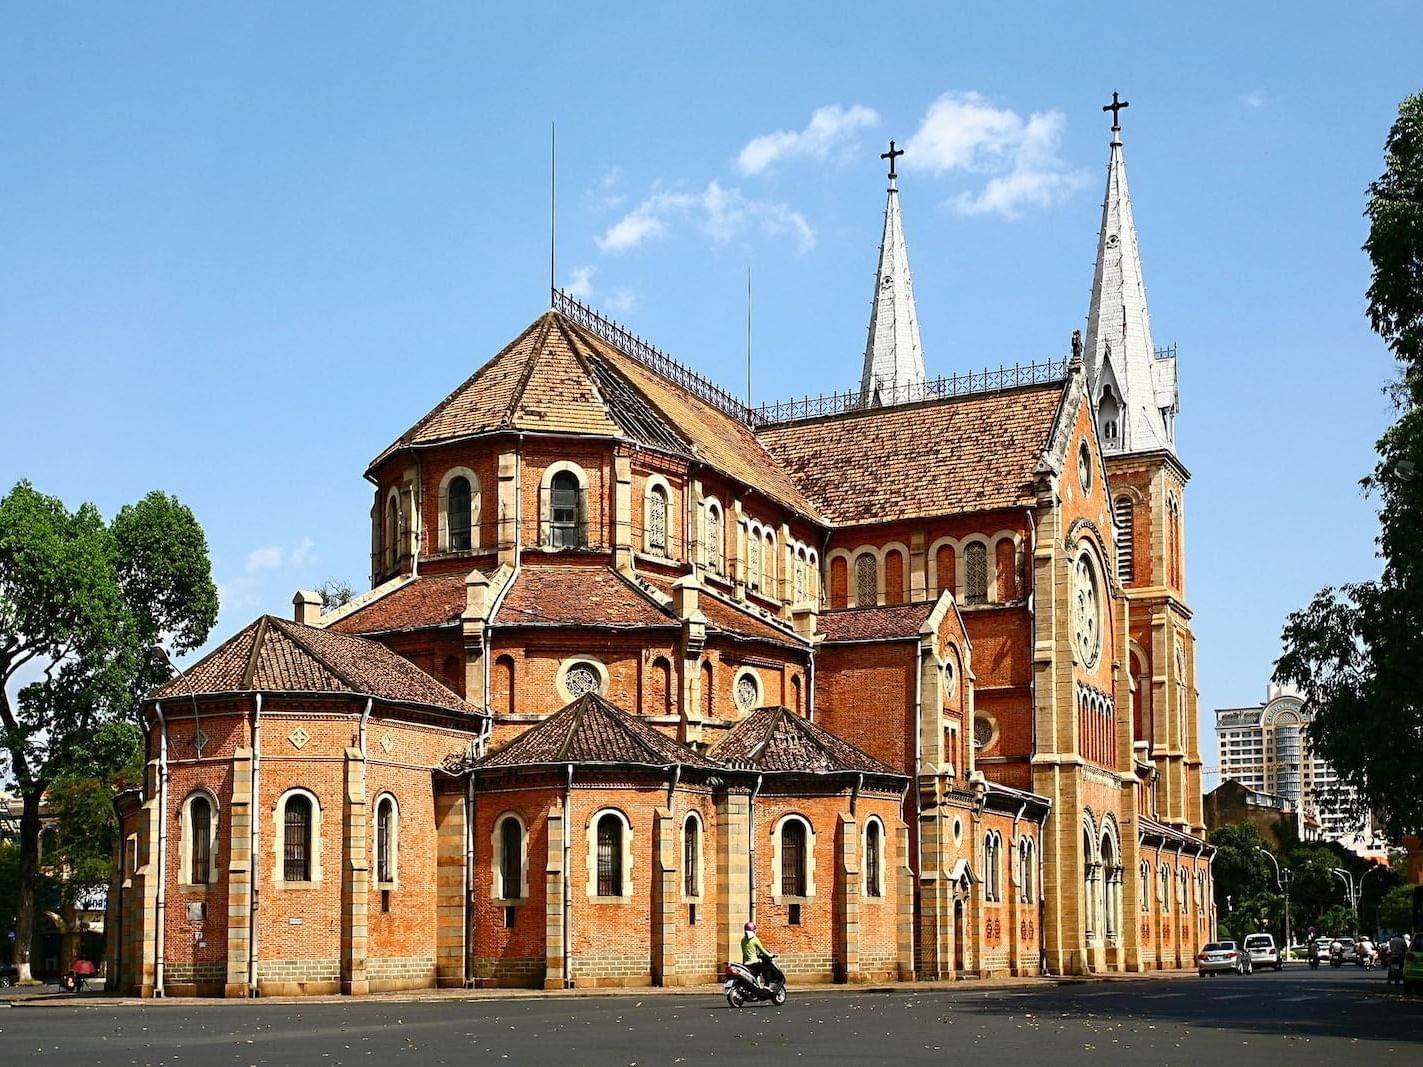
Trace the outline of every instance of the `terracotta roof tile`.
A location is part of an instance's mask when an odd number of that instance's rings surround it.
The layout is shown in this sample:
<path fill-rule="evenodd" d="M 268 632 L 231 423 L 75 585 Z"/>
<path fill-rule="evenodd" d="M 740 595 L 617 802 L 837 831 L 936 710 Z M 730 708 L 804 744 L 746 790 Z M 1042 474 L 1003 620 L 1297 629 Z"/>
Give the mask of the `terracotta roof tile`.
<path fill-rule="evenodd" d="M 1033 502 L 1034 470 L 1048 443 L 1065 384 L 1058 383 L 855 413 L 820 420 L 774 426 L 761 430 L 760 439 L 788 470 L 820 512 L 836 524 L 875 523 L 1028 505 Z"/>
<path fill-rule="evenodd" d="M 698 598 L 698 605 L 711 628 L 737 637 L 768 641 L 786 645 L 802 646 L 808 644 L 789 627 L 769 622 L 747 608 L 743 608 L 703 587 Z M 660 575 L 642 574 L 643 578 L 665 595 L 672 596 L 672 581 Z"/>
<path fill-rule="evenodd" d="M 819 617 L 819 628 L 828 642 L 907 638 L 917 636 L 935 607 L 935 602 L 927 601 L 913 604 L 856 609 L 848 609 L 824 612 Z"/>
<path fill-rule="evenodd" d="M 526 564 L 521 567 L 513 586 L 505 597 L 494 620 L 500 625 L 641 627 L 678 625 L 677 621 L 613 570 L 605 566 L 550 565 L 543 566 Z"/>
<path fill-rule="evenodd" d="M 592 764 L 713 767 L 717 764 L 664 734 L 646 722 L 619 709 L 597 694 L 590 693 L 573 702 L 543 721 L 531 727 L 472 765 L 475 770 L 554 764 Z"/>
<path fill-rule="evenodd" d="M 483 714 L 412 663 L 376 642 L 264 615 L 154 693 L 156 699 L 215 693 L 256 691 L 305 693 L 324 692 L 369 696 L 394 703 L 427 705 L 465 714 Z"/>
<path fill-rule="evenodd" d="M 467 602 L 464 576 L 455 574 L 416 578 L 330 624 L 326 629 L 330 632 L 349 634 L 366 634 L 439 627 L 455 622 L 462 617 Z"/>
<path fill-rule="evenodd" d="M 905 776 L 837 736 L 783 707 L 759 708 L 735 726 L 711 753 L 714 758 L 732 768 L 764 771 L 815 773 L 849 772 L 899 777 Z"/>

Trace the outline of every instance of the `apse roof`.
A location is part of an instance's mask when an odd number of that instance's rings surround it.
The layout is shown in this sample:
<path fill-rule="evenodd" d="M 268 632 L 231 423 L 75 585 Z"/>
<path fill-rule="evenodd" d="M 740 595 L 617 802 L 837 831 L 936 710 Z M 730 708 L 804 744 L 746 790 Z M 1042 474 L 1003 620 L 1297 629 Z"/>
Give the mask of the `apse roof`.
<path fill-rule="evenodd" d="M 714 758 L 732 768 L 771 772 L 796 772 L 813 773 L 844 772 L 903 777 L 898 771 L 803 717 L 783 707 L 759 708 L 735 726 L 710 753 Z"/>

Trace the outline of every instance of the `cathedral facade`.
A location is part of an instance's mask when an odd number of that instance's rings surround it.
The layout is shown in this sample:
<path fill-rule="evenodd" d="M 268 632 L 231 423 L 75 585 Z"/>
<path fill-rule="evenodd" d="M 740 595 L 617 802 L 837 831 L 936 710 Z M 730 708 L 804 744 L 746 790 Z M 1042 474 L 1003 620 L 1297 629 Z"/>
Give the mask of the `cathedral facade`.
<path fill-rule="evenodd" d="M 1188 474 L 1175 452 L 1175 354 L 1153 349 L 1118 127 L 1114 126 L 1088 331 L 1066 359 L 980 375 L 926 378 L 892 153 L 885 226 L 861 387 L 844 395 L 753 410 L 566 295 L 370 463 L 371 591 L 324 615 L 315 593 L 297 593 L 293 619 L 259 618 L 151 697 L 147 787 L 121 798 L 122 837 L 110 907 L 109 984 L 127 993 L 241 995 L 444 987 L 693 984 L 717 981 L 751 918 L 794 982 L 847 981 L 1185 968 L 1214 930 L 1209 846 L 1204 839 L 1190 612 L 1185 599 L 1183 497 Z"/>

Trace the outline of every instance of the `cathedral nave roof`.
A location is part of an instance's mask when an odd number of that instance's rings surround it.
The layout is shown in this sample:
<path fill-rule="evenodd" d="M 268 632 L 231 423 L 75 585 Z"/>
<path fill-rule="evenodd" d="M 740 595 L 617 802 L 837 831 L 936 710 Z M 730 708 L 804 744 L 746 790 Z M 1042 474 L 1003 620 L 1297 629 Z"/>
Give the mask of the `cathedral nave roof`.
<path fill-rule="evenodd" d="M 903 605 L 842 609 L 822 612 L 819 617 L 819 627 L 827 642 L 845 642 L 908 639 L 918 639 L 923 626 L 935 609 L 937 601 L 932 600 Z"/>
<path fill-rule="evenodd" d="M 368 634 L 434 628 L 453 624 L 459 621 L 467 605 L 466 582 L 464 575 L 447 574 L 413 578 L 396 588 L 332 622 L 325 627 L 328 631 L 349 634 Z"/>

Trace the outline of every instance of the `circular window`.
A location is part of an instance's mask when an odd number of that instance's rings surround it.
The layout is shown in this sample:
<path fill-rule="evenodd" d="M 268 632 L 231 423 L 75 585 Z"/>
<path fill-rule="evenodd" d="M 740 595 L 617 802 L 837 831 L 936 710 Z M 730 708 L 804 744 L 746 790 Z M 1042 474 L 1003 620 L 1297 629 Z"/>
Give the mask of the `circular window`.
<path fill-rule="evenodd" d="M 1078 477 L 1084 493 L 1090 493 L 1092 482 L 1092 457 L 1088 443 L 1084 440 L 1080 445 L 1078 453 Z"/>
<path fill-rule="evenodd" d="M 734 697 L 737 707 L 743 711 L 749 711 L 759 706 L 761 702 L 761 689 L 758 676 L 752 670 L 743 670 L 737 677 L 734 684 Z"/>
<path fill-rule="evenodd" d="M 957 845 L 961 843 L 963 828 L 961 818 L 955 817 L 952 830 L 954 843 Z"/>
<path fill-rule="evenodd" d="M 1085 553 L 1078 557 L 1073 569 L 1073 599 L 1074 636 L 1077 652 L 1084 666 L 1089 669 L 1096 666 L 1101 650 L 1101 639 L 1100 602 L 1098 582 L 1089 556 Z"/>
<path fill-rule="evenodd" d="M 570 666 L 566 672 L 564 681 L 565 687 L 572 698 L 576 699 L 592 692 L 598 692 L 601 687 L 601 680 L 599 672 L 591 663 L 579 662 Z"/>
<path fill-rule="evenodd" d="M 985 715 L 977 715 L 974 720 L 973 733 L 975 750 L 982 750 L 988 747 L 994 741 L 996 734 L 996 729 L 992 720 Z"/>
<path fill-rule="evenodd" d="M 944 674 L 944 681 L 946 688 L 952 689 L 955 684 L 956 672 L 953 660 L 950 659 L 945 661 L 943 670 Z"/>

